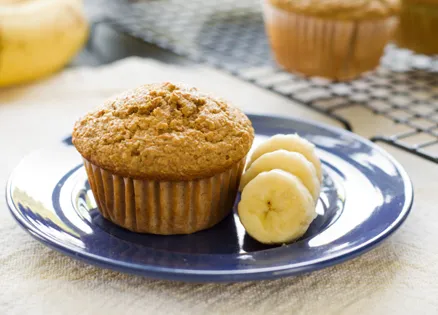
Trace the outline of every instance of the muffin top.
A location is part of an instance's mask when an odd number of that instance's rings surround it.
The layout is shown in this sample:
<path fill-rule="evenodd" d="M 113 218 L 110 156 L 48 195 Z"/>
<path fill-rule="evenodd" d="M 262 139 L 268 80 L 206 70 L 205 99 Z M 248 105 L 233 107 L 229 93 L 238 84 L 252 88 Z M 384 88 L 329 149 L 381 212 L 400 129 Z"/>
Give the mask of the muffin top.
<path fill-rule="evenodd" d="M 212 176 L 228 169 L 245 157 L 253 143 L 254 133 L 251 123 L 245 114 L 223 100 L 214 98 L 195 89 L 169 83 L 147 84 L 119 95 L 107 101 L 101 108 L 89 113 L 75 124 L 73 135 L 73 143 L 82 156 L 94 164 L 118 175 L 135 178 L 161 180 L 188 180 Z"/>
<path fill-rule="evenodd" d="M 434 6 L 438 5 L 438 0 L 403 0 L 402 2 L 404 5 L 409 4 L 417 4 L 430 5 Z"/>
<path fill-rule="evenodd" d="M 305 15 L 309 15 L 318 17 L 335 19 L 350 20 L 375 19 L 384 18 L 398 13 L 400 4 L 398 0 L 268 0 L 276 7 L 292 12 Z"/>

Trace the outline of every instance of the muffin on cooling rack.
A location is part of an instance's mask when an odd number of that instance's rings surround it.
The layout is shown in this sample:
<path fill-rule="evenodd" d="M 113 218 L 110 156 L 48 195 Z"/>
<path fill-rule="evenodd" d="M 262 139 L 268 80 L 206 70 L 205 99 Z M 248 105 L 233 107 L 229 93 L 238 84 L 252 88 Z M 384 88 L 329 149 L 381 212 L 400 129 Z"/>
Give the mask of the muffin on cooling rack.
<path fill-rule="evenodd" d="M 401 47 L 410 49 L 418 53 L 430 55 L 438 54 L 438 0 L 402 0 L 402 3 L 400 15 L 400 23 L 396 35 L 396 43 Z"/>
<path fill-rule="evenodd" d="M 319 76 L 337 80 L 347 80 L 352 79 L 367 71 L 371 70 L 378 66 L 385 46 L 391 38 L 397 25 L 397 15 L 399 8 L 398 0 L 285 0 L 263 0 L 265 25 L 275 57 L 280 66 L 289 71 L 302 73 L 306 75 Z"/>
<path fill-rule="evenodd" d="M 247 154 L 253 142 L 254 132 L 250 121 L 240 110 L 223 101 L 200 92 L 196 89 L 169 83 L 145 85 L 122 94 L 106 102 L 103 107 L 88 114 L 76 123 L 73 134 L 73 143 L 83 157 L 90 184 L 100 212 L 107 219 L 118 225 L 133 231 L 158 234 L 188 234 L 211 227 L 223 219 L 232 209 Z"/>

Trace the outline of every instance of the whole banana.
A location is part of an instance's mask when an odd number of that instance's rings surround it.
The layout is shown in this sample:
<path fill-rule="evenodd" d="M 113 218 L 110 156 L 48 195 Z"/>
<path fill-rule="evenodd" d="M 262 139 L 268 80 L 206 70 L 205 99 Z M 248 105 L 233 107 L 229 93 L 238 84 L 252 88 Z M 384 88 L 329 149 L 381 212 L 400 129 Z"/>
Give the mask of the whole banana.
<path fill-rule="evenodd" d="M 84 15 L 82 0 L 0 0 L 0 87 L 22 83 L 37 79 L 50 74 L 60 69 L 68 63 L 84 44 L 88 36 L 88 24 Z"/>

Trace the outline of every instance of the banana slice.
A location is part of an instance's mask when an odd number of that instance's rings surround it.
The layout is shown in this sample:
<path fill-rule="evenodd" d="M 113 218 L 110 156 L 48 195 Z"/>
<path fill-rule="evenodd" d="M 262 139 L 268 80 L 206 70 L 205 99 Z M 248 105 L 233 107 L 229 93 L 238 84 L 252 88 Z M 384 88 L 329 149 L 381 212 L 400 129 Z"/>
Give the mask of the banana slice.
<path fill-rule="evenodd" d="M 264 154 L 267 153 L 282 149 L 288 151 L 301 153 L 306 159 L 314 165 L 317 175 L 319 181 L 322 182 L 322 172 L 321 163 L 318 157 L 315 152 L 315 146 L 311 143 L 305 139 L 297 135 L 298 134 L 288 135 L 279 134 L 272 137 L 257 147 L 254 151 L 248 163 L 247 168 L 248 169 L 254 161 Z"/>
<path fill-rule="evenodd" d="M 308 190 L 297 177 L 287 172 L 275 169 L 268 172 L 263 172 L 258 175 L 245 186 L 241 196 L 241 200 L 238 205 L 238 212 L 240 220 L 249 235 L 260 242 L 266 244 L 285 243 L 290 242 L 299 238 L 304 234 L 315 217 L 316 213 L 313 199 Z"/>
<path fill-rule="evenodd" d="M 252 163 L 250 167 L 242 176 L 239 190 L 242 191 L 247 184 L 260 173 L 269 171 L 275 169 L 280 169 L 298 177 L 309 191 L 315 202 L 318 200 L 320 189 L 320 183 L 317 176 L 315 168 L 301 153 L 291 152 L 284 150 L 278 150 L 276 151 L 264 154 Z"/>

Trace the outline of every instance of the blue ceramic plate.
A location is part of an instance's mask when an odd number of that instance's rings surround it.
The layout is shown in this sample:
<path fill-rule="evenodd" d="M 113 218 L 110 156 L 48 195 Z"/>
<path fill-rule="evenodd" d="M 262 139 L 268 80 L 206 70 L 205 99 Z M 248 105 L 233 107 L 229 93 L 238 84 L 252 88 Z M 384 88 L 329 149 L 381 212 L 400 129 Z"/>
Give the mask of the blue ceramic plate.
<path fill-rule="evenodd" d="M 7 185 L 7 201 L 13 215 L 20 225 L 38 240 L 58 251 L 95 265 L 116 270 L 155 278 L 190 281 L 238 281 L 266 279 L 294 275 L 315 270 L 345 261 L 365 252 L 386 238 L 400 226 L 409 213 L 413 200 L 412 186 L 406 173 L 394 159 L 375 145 L 349 132 L 309 122 L 282 118 L 250 115 L 257 134 L 256 143 L 276 133 L 297 133 L 316 144 L 324 169 L 323 187 L 317 209 L 318 215 L 305 236 L 297 242 L 284 246 L 268 246 L 259 243 L 246 234 L 236 214 L 231 215 L 212 229 L 185 236 L 161 236 L 136 234 L 118 227 L 102 218 L 97 210 L 80 157 L 68 138 L 56 148 L 39 151 L 25 158 L 14 171 Z"/>

